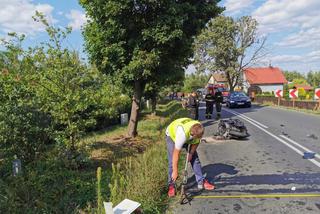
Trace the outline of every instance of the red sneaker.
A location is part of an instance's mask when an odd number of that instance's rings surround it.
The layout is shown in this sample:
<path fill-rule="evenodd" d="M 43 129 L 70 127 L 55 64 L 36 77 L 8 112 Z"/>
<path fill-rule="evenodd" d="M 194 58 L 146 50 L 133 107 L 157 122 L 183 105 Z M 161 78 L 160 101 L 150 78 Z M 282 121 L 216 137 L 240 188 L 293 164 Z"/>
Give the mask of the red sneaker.
<path fill-rule="evenodd" d="M 209 183 L 210 182 L 206 179 L 203 180 L 203 185 L 198 185 L 198 188 L 201 189 L 210 190 L 214 190 L 215 188 L 215 186 L 213 184 Z"/>
<path fill-rule="evenodd" d="M 169 186 L 168 195 L 170 197 L 174 197 L 175 195 L 175 185 L 174 184 L 170 184 Z"/>

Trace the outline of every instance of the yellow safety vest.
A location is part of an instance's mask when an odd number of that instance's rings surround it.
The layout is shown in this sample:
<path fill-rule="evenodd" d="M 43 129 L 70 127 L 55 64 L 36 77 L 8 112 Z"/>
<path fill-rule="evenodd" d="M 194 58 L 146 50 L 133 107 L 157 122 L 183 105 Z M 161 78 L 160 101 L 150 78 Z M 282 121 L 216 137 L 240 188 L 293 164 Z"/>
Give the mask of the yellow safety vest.
<path fill-rule="evenodd" d="M 181 119 L 174 120 L 168 127 L 168 129 L 169 135 L 174 142 L 175 142 L 176 138 L 176 130 L 178 126 L 181 126 L 183 129 L 186 135 L 187 142 L 185 143 L 192 144 L 196 144 L 200 143 L 200 141 L 199 139 L 195 139 L 189 140 L 190 138 L 190 130 L 192 126 L 196 124 L 200 124 L 200 122 L 199 121 L 188 118 L 179 118 Z"/>

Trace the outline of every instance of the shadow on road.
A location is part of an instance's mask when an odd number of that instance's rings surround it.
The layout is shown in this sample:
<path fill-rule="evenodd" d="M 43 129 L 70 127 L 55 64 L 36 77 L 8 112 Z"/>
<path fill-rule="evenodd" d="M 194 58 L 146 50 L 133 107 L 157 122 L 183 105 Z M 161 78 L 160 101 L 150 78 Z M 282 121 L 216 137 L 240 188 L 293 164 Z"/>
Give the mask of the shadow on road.
<path fill-rule="evenodd" d="M 202 166 L 202 171 L 203 173 L 210 182 L 214 182 L 218 177 L 219 175 L 223 174 L 234 175 L 238 173 L 234 166 L 226 164 L 218 163 L 216 164 L 210 164 L 203 167 Z M 193 176 L 188 179 L 188 184 L 187 188 L 192 188 L 197 184 L 195 178 L 194 174 Z"/>
<path fill-rule="evenodd" d="M 207 177 L 212 181 L 215 182 L 216 190 L 212 191 L 212 193 L 217 194 L 230 194 L 235 193 L 258 194 L 273 194 L 280 193 L 284 194 L 293 193 L 320 193 L 320 173 L 298 173 L 290 174 L 286 173 L 282 174 L 273 174 L 251 175 L 247 175 L 228 177 L 220 177 L 221 174 L 225 173 L 229 175 L 236 175 L 238 172 L 232 165 L 220 164 L 211 164 L 204 167 L 203 168 L 204 173 L 207 173 Z M 191 194 L 195 196 L 203 193 L 203 191 L 192 191 L 193 186 L 196 184 L 194 176 L 190 178 L 190 182 L 192 182 L 192 186 L 188 187 L 191 189 Z M 233 190 L 232 188 L 224 189 L 224 187 L 229 187 L 232 186 L 236 187 Z M 291 187 L 295 187 L 295 190 L 292 190 Z M 260 184 L 261 188 L 258 188 Z M 287 185 L 286 187 L 283 185 Z"/>
<path fill-rule="evenodd" d="M 312 184 L 320 185 L 320 173 L 297 173 L 291 174 L 286 173 L 282 174 L 271 174 L 255 175 L 237 176 L 229 178 L 221 179 L 221 186 L 240 185 L 250 185 L 248 184 L 259 185 L 265 184 L 272 185 L 277 185 L 298 184 L 307 184 L 314 185 Z"/>

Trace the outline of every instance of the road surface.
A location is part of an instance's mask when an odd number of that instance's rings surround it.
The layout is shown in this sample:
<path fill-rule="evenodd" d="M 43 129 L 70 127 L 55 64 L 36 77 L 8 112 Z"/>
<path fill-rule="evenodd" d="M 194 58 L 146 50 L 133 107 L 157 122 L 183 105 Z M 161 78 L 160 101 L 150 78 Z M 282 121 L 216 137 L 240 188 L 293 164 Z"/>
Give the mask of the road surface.
<path fill-rule="evenodd" d="M 189 179 L 190 188 L 189 193 L 193 196 L 191 204 L 175 205 L 174 213 L 194 214 L 199 213 L 286 213 L 295 214 L 320 213 L 320 155 L 313 159 L 303 159 L 303 153 L 307 150 L 320 154 L 320 117 L 308 114 L 262 106 L 254 106 L 250 108 L 230 109 L 224 108 L 222 114 L 224 118 L 239 118 L 244 122 L 251 135 L 248 140 L 236 141 L 236 140 L 206 143 L 199 146 L 199 154 L 203 169 L 209 179 L 222 177 L 215 181 L 216 190 L 209 192 L 197 192 L 194 187 L 194 176 Z M 205 108 L 203 104 L 200 110 L 200 119 L 206 128 L 205 136 L 213 135 L 218 123 L 214 120 L 205 120 L 204 115 Z M 189 166 L 189 176 L 193 175 Z"/>

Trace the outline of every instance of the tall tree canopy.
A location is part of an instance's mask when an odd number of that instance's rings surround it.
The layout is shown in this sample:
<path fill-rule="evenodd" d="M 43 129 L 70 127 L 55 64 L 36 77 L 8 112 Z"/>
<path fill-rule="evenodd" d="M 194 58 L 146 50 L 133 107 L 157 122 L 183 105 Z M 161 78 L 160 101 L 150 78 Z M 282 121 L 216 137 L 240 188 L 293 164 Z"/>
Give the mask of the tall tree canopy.
<path fill-rule="evenodd" d="M 137 134 L 137 127 L 140 103 L 142 94 L 147 83 L 155 82 L 159 84 L 171 79 L 179 77 L 183 78 L 184 72 L 182 68 L 188 64 L 188 59 L 192 53 L 192 47 L 193 38 L 210 19 L 216 16 L 224 10 L 216 5 L 220 0 L 118 0 L 79 0 L 86 11 L 89 21 L 84 29 L 85 45 L 91 62 L 94 63 L 101 72 L 108 74 L 121 80 L 125 87 L 130 87 L 133 92 L 133 98 L 131 114 L 128 130 L 129 137 Z"/>
<path fill-rule="evenodd" d="M 295 79 L 305 79 L 305 76 L 303 74 L 296 71 L 284 71 L 284 74 L 286 78 L 289 82 L 291 82 Z"/>
<path fill-rule="evenodd" d="M 307 78 L 308 83 L 314 87 L 320 87 L 320 71 L 310 71 L 309 73 L 308 71 Z"/>
<path fill-rule="evenodd" d="M 194 55 L 194 63 L 198 71 L 199 72 L 208 70 L 213 71 L 221 71 L 225 72 L 231 90 L 232 92 L 237 85 L 241 84 L 242 74 L 243 70 L 254 63 L 264 55 L 264 50 L 265 38 L 260 38 L 257 34 L 257 28 L 258 24 L 256 20 L 248 16 L 241 17 L 238 21 L 230 17 L 220 16 L 211 20 L 202 32 L 197 38 L 194 47 L 195 52 Z"/>

